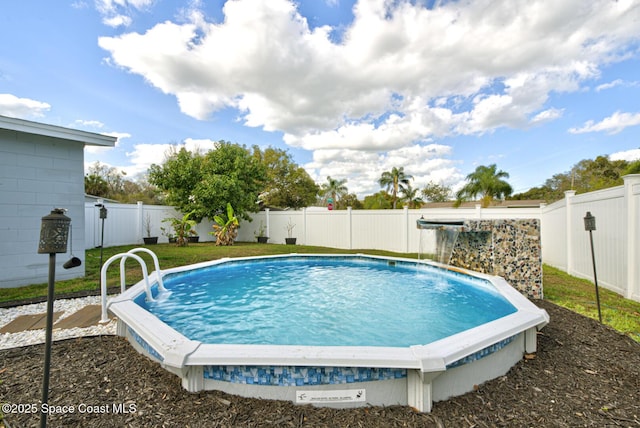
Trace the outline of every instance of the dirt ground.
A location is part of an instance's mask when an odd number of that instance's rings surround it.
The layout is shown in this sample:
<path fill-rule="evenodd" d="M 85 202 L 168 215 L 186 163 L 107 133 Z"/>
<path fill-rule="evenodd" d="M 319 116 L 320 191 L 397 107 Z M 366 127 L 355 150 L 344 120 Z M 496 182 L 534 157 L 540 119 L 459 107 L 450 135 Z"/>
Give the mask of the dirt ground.
<path fill-rule="evenodd" d="M 47 418 L 51 427 L 377 427 L 640 427 L 640 344 L 591 319 L 586 318 L 547 302 L 535 302 L 549 312 L 552 322 L 538 335 L 538 353 L 534 359 L 524 359 L 511 369 L 507 375 L 479 386 L 476 391 L 434 405 L 431 414 L 418 413 L 406 406 L 374 407 L 344 410 L 298 406 L 288 402 L 243 398 L 218 392 L 188 393 L 181 387 L 179 379 L 151 361 L 135 352 L 127 342 L 117 337 L 97 337 L 67 340 L 53 343 L 49 400 L 50 406 L 79 405 L 109 406 L 109 413 L 100 413 L 105 408 L 95 407 L 92 413 L 72 413 L 52 414 Z M 0 402 L 15 404 L 39 403 L 41 396 L 44 345 L 37 345 L 0 351 Z M 12 428 L 38 426 L 39 414 L 3 412 L 5 425 Z M 121 406 L 117 415 L 111 407 L 114 403 Z"/>

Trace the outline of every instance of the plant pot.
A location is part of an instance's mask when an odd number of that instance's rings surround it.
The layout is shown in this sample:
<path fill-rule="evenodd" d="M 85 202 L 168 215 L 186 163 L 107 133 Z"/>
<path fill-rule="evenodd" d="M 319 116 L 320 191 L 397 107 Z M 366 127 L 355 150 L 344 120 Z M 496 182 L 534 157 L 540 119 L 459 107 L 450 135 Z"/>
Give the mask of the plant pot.
<path fill-rule="evenodd" d="M 296 239 L 298 238 L 285 238 L 285 243 L 288 245 L 295 245 L 296 243 Z"/>
<path fill-rule="evenodd" d="M 255 238 L 257 238 L 257 242 L 259 243 L 266 244 L 269 238 L 264 236 L 259 236 Z"/>
<path fill-rule="evenodd" d="M 144 244 L 147 245 L 152 245 L 157 244 L 158 240 L 158 237 L 143 237 Z"/>
<path fill-rule="evenodd" d="M 188 242 L 191 243 L 198 243 L 199 241 L 199 236 L 189 236 L 188 238 Z"/>

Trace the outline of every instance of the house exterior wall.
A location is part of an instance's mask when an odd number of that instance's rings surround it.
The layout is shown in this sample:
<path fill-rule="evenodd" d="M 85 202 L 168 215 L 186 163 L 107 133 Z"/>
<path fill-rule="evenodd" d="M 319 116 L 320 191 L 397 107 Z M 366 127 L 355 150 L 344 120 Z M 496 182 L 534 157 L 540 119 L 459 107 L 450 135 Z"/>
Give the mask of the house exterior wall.
<path fill-rule="evenodd" d="M 66 254 L 58 254 L 56 258 L 56 280 L 84 276 L 84 189 L 83 152 L 84 146 L 82 142 L 6 129 L 0 129 L 0 288 L 47 282 L 49 256 L 37 253 L 42 217 L 50 213 L 53 208 L 67 208 L 66 215 L 71 218 L 72 237 L 67 250 L 74 249 L 74 255 L 83 261 L 82 266 L 67 270 L 61 266 L 70 256 L 70 251 Z"/>

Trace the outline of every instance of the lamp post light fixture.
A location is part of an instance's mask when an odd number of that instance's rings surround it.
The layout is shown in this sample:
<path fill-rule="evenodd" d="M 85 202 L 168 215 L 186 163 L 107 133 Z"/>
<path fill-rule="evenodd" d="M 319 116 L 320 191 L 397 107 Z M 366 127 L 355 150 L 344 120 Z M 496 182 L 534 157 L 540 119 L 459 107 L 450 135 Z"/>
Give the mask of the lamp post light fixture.
<path fill-rule="evenodd" d="M 601 306 L 600 305 L 599 291 L 597 278 L 595 257 L 592 232 L 596 229 L 596 218 L 588 211 L 584 218 L 584 222 L 585 230 L 589 232 L 593 267 L 595 288 L 596 294 L 597 303 L 599 320 L 602 324 Z"/>
<path fill-rule="evenodd" d="M 46 427 L 47 413 L 43 411 L 42 406 L 48 402 L 52 335 L 53 317 L 53 305 L 55 297 L 54 290 L 56 253 L 66 253 L 71 219 L 63 213 L 67 210 L 60 208 L 54 208 L 49 215 L 42 217 L 41 230 L 38 251 L 39 254 L 49 254 L 48 296 L 47 301 L 46 331 L 45 348 L 44 373 L 42 387 L 42 398 L 40 420 L 40 427 Z"/>
<path fill-rule="evenodd" d="M 104 222 L 107 217 L 108 211 L 104 204 L 102 199 L 99 199 L 98 202 L 95 206 L 100 208 L 99 211 L 99 217 L 101 220 L 101 226 L 100 259 L 100 269 L 102 268 L 103 260 L 104 237 Z"/>

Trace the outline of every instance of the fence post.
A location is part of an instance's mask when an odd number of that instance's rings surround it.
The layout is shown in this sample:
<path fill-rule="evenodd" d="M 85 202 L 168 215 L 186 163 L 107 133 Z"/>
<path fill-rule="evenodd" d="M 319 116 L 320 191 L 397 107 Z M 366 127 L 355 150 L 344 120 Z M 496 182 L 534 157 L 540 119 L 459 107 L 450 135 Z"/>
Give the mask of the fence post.
<path fill-rule="evenodd" d="M 640 282 L 638 268 L 638 261 L 640 257 L 640 246 L 637 241 L 638 231 L 638 223 L 640 220 L 636 202 L 634 198 L 639 197 L 634 195 L 634 185 L 640 186 L 640 174 L 631 174 L 623 177 L 624 183 L 624 198 L 626 207 L 627 225 L 627 280 L 626 297 L 630 299 L 640 297 Z"/>
<path fill-rule="evenodd" d="M 565 196 L 565 205 L 566 209 L 565 212 L 566 216 L 565 219 L 566 241 L 567 245 L 566 249 L 567 265 L 567 274 L 573 275 L 574 273 L 573 240 L 572 224 L 573 198 L 576 193 L 574 190 L 569 190 L 564 192 Z"/>
<path fill-rule="evenodd" d="M 353 243 L 352 245 L 353 237 L 352 216 L 352 207 L 348 205 L 347 209 L 348 223 L 347 221 L 348 227 L 348 247 L 349 249 L 353 249 Z"/>
<path fill-rule="evenodd" d="M 408 211 L 408 207 L 406 204 L 403 208 L 403 221 L 404 225 L 403 238 L 404 242 L 403 243 L 404 252 L 407 253 L 409 252 L 409 230 Z"/>
<path fill-rule="evenodd" d="M 269 208 L 265 208 L 265 214 L 266 232 L 266 236 L 269 237 L 270 235 L 270 210 Z"/>
<path fill-rule="evenodd" d="M 307 245 L 307 208 L 303 206 L 302 210 L 303 224 L 303 230 L 302 243 L 303 245 Z"/>
<path fill-rule="evenodd" d="M 482 208 L 481 204 L 475 204 L 475 207 L 476 217 L 478 220 L 482 219 Z"/>
<path fill-rule="evenodd" d="M 144 236 L 143 230 L 144 226 L 144 209 L 143 202 L 141 201 L 137 201 L 137 220 L 136 229 L 137 243 L 141 243 L 139 242 L 142 241 L 142 237 Z"/>

